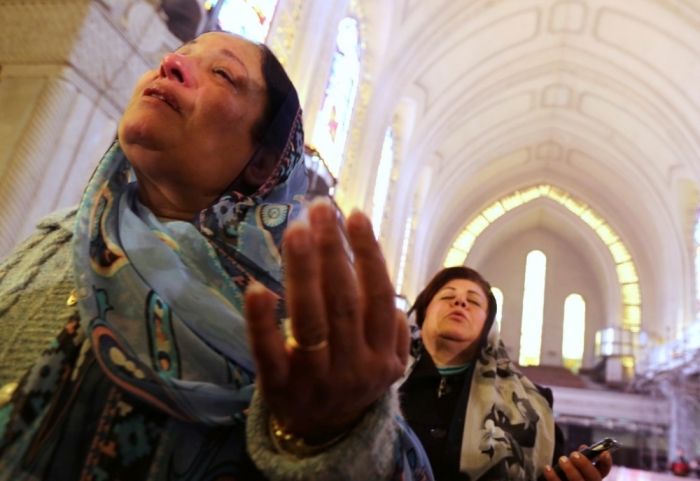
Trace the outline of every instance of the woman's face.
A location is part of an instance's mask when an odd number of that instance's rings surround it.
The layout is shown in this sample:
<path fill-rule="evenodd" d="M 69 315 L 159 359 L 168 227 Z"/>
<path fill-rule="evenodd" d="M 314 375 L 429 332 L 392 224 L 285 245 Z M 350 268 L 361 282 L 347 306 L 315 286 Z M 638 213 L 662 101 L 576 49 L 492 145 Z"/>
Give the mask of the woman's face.
<path fill-rule="evenodd" d="M 139 80 L 119 125 L 118 134 L 122 148 L 140 180 L 146 180 L 164 190 L 173 189 L 199 196 L 218 196 L 236 179 L 251 158 L 257 147 L 251 136 L 252 127 L 262 115 L 265 106 L 266 88 L 261 69 L 262 53 L 258 47 L 244 39 L 223 33 L 207 33 L 179 48 L 176 52 L 164 56 L 159 68 L 148 72 Z"/>
<path fill-rule="evenodd" d="M 488 300 L 482 288 L 473 281 L 462 279 L 454 279 L 445 284 L 434 296 L 427 308 L 422 330 L 422 336 L 428 350 L 446 348 L 453 350 L 455 353 L 467 350 L 475 345 L 484 327 L 488 310 Z"/>

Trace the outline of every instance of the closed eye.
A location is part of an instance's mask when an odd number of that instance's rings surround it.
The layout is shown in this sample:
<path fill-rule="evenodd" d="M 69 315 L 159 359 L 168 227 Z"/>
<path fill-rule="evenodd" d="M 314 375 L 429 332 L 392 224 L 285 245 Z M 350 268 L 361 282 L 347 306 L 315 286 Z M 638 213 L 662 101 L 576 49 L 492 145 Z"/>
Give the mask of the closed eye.
<path fill-rule="evenodd" d="M 213 69 L 214 73 L 222 77 L 233 86 L 236 86 L 236 82 L 230 74 L 224 70 L 220 69 Z"/>

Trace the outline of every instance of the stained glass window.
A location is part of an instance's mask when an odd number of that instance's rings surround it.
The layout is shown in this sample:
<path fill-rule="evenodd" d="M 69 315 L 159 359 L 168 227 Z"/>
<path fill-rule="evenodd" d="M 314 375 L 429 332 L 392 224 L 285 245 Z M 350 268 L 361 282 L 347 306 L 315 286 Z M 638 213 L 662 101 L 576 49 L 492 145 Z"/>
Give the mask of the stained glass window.
<path fill-rule="evenodd" d="M 700 317 L 700 211 L 699 209 L 696 222 L 694 234 L 695 252 L 695 280 L 696 302 L 696 317 Z"/>
<path fill-rule="evenodd" d="M 216 8 L 217 1 L 224 2 L 218 8 L 218 26 L 223 30 L 237 34 L 256 42 L 264 43 L 269 32 L 271 21 L 277 5 L 278 0 L 213 0 L 206 3 L 208 8 Z"/>
<path fill-rule="evenodd" d="M 582 362 L 584 348 L 585 326 L 585 315 L 586 305 L 584 299 L 578 294 L 571 294 L 566 298 L 564 306 L 563 334 L 562 345 L 562 354 L 564 366 L 576 373 L 580 369 Z"/>
<path fill-rule="evenodd" d="M 546 256 L 540 251 L 534 250 L 529 253 L 526 259 L 525 282 L 524 289 L 520 346 L 519 364 L 524 366 L 531 365 L 539 365 L 540 361 L 543 320 L 545 286 L 546 266 Z"/>
<path fill-rule="evenodd" d="M 501 328 L 502 313 L 503 305 L 503 301 L 504 299 L 502 291 L 496 287 L 492 287 L 491 290 L 496 300 L 497 313 L 496 314 L 495 321 L 498 327 L 498 331 L 500 332 Z"/>
<path fill-rule="evenodd" d="M 394 158 L 393 135 L 393 130 L 390 126 L 386 131 L 375 182 L 373 198 L 372 219 L 373 229 L 376 237 L 380 238 L 380 231 L 390 183 Z"/>
<path fill-rule="evenodd" d="M 359 28 L 357 20 L 351 17 L 347 17 L 340 22 L 331 69 L 320 111 L 316 121 L 312 141 L 314 146 L 320 153 L 329 168 L 330 172 L 337 178 L 339 173 L 358 87 L 360 70 L 360 57 Z"/>

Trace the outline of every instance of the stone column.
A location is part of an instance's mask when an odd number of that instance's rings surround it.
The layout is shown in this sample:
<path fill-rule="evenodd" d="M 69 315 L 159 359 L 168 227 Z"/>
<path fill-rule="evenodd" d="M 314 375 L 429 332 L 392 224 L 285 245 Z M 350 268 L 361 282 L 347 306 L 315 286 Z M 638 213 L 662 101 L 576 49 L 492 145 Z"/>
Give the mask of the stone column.
<path fill-rule="evenodd" d="M 5 257 L 14 246 L 31 233 L 37 220 L 51 211 L 76 204 L 98 160 L 115 137 L 118 120 L 130 97 L 133 86 L 141 74 L 157 65 L 161 56 L 182 43 L 168 31 L 163 19 L 152 4 L 144 0 L 0 0 L 0 259 Z"/>

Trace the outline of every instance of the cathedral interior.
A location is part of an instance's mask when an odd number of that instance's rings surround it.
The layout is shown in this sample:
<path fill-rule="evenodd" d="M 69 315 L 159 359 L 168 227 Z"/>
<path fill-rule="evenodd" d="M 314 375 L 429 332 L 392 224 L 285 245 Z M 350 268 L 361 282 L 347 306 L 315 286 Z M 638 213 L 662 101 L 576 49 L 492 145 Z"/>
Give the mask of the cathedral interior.
<path fill-rule="evenodd" d="M 663 473 L 680 446 L 690 458 L 700 458 L 700 3 L 694 0 L 153 0 L 25 0 L 0 3 L 0 258 L 33 232 L 37 221 L 50 212 L 77 204 L 96 162 L 114 139 L 117 123 L 138 77 L 168 52 L 206 30 L 224 29 L 268 45 L 281 61 L 298 90 L 304 113 L 306 161 L 310 177 L 309 196 L 331 196 L 341 217 L 358 208 L 370 216 L 396 290 L 398 307 L 407 308 L 434 273 L 444 266 L 466 265 L 480 271 L 493 287 L 499 306 L 498 324 L 507 351 L 533 381 L 553 388 L 555 415 L 572 449 L 610 435 L 625 445 L 614 455 L 617 479 L 625 479 L 620 467 Z"/>

